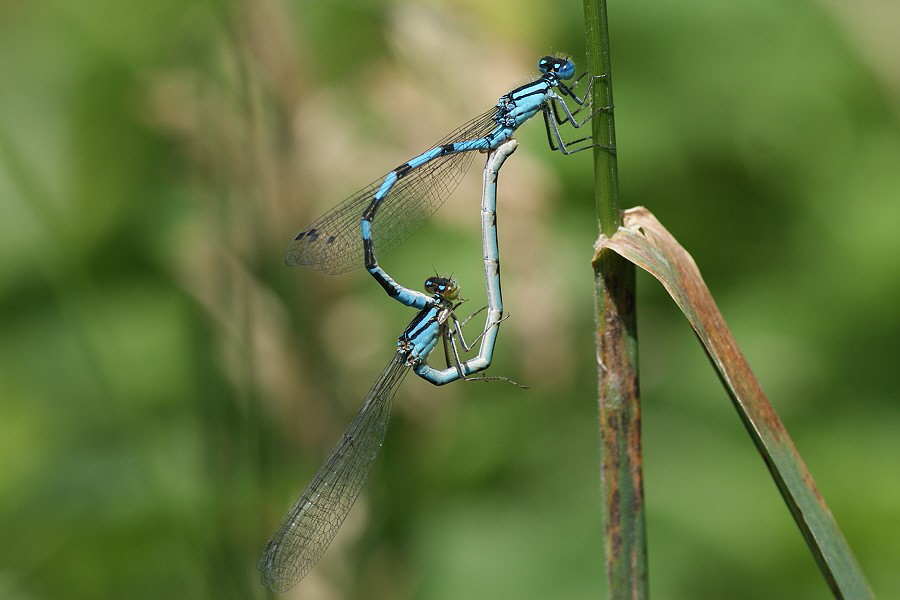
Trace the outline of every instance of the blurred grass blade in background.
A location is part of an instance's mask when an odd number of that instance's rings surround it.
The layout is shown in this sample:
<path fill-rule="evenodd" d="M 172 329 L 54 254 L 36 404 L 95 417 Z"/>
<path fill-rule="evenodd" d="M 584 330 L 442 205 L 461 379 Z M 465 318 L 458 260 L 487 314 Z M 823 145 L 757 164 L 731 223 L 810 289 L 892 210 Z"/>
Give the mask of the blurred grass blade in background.
<path fill-rule="evenodd" d="M 754 442 L 763 458 L 832 591 L 837 598 L 875 598 L 846 541 L 829 511 L 801 457 L 738 347 L 701 276 L 693 259 L 649 211 L 641 206 L 624 212 L 624 225 L 610 238 L 601 235 L 595 262 L 600 261 L 607 250 L 611 250 L 644 269 L 660 281 L 685 315 L 698 336 Z"/>

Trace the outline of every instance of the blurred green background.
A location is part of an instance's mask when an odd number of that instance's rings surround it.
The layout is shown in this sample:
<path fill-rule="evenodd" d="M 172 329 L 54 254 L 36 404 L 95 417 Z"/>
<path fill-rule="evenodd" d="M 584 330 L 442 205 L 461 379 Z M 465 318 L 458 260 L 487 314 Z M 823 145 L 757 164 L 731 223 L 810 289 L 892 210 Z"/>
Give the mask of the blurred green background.
<path fill-rule="evenodd" d="M 354 414 L 413 312 L 388 300 L 362 269 L 336 278 L 283 265 L 286 242 L 314 217 L 493 104 L 499 95 L 534 76 L 536 59 L 553 49 L 583 56 L 582 4 L 523 1 L 264 1 L 10 2 L 0 5 L 0 597 L 13 600 L 103 598 L 263 598 L 254 564 L 265 541 Z M 610 2 L 622 203 L 648 206 L 693 255 L 879 597 L 900 597 L 900 376 L 900 76 L 896 2 Z M 504 170 L 500 188 L 500 236 L 507 312 L 492 372 L 527 383 L 529 391 L 498 383 L 433 387 L 410 376 L 398 394 L 387 440 L 369 483 L 328 553 L 288 599 L 602 598 L 603 578 L 590 259 L 596 235 L 589 156 L 561 157 L 548 151 L 539 123 L 520 130 L 520 149 Z M 651 591 L 654 598 L 826 598 L 828 589 L 691 331 L 655 281 L 638 277 Z M 479 158 L 470 175 L 427 226 L 381 263 L 401 282 L 414 287 L 435 271 L 455 274 L 475 309 L 483 303 L 478 220 Z"/>

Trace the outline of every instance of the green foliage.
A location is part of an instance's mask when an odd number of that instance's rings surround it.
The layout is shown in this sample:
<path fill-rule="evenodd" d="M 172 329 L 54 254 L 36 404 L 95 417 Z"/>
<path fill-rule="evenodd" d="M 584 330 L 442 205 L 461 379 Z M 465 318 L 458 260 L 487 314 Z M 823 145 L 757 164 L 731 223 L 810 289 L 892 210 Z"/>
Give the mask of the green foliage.
<path fill-rule="evenodd" d="M 582 50 L 581 3 L 547 9 L 545 4 L 501 3 L 348 3 L 80 2 L 51 1 L 0 6 L 0 450 L 0 596 L 7 598 L 262 598 L 254 563 L 266 537 L 345 427 L 409 317 L 359 271 L 334 278 L 284 267 L 280 257 L 288 239 L 310 219 L 493 103 L 500 94 L 534 74 L 536 58 L 550 50 Z M 767 1 L 735 5 L 696 0 L 674 4 L 638 2 L 610 4 L 621 199 L 650 207 L 697 260 L 729 324 L 800 450 L 879 597 L 900 596 L 895 532 L 900 526 L 895 358 L 900 337 L 897 176 L 900 152 L 890 38 L 880 26 L 898 15 L 828 12 L 819 5 Z M 493 371 L 530 385 L 528 392 L 500 384 L 460 384 L 437 390 L 410 377 L 399 394 L 383 455 L 344 531 L 299 594 L 357 598 L 581 598 L 600 595 L 602 577 L 590 260 L 595 232 L 589 157 L 552 157 L 536 124 L 523 127 L 517 156 L 504 169 L 499 212 L 507 320 Z M 656 285 L 639 278 L 641 359 L 651 596 L 662 598 L 823 598 L 828 590 L 688 327 Z M 433 272 L 454 272 L 474 308 L 482 303 L 478 219 L 479 177 L 474 172 L 426 228 L 383 262 L 402 282 L 412 286 Z"/>

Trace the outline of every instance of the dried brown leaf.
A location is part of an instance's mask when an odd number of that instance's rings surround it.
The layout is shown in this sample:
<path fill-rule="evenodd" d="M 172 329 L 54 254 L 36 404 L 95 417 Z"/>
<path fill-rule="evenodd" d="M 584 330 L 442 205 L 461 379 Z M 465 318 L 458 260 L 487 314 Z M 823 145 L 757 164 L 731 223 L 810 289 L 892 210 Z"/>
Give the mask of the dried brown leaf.
<path fill-rule="evenodd" d="M 613 251 L 648 272 L 661 282 L 693 327 L 731 398 L 737 411 L 764 460 L 830 587 L 837 598 L 868 599 L 874 596 L 848 545 L 819 492 L 807 468 L 730 332 L 692 258 L 650 212 L 641 206 L 624 212 L 624 225 L 610 238 L 600 236 L 594 261 L 598 262 L 602 252 Z"/>

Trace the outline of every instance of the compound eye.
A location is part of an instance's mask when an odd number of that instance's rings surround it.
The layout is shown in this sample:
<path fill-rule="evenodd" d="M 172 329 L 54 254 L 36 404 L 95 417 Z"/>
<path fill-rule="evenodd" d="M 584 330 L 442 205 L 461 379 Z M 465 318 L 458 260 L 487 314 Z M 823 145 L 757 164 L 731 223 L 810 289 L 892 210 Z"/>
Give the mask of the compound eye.
<path fill-rule="evenodd" d="M 559 59 L 559 62 L 555 66 L 555 71 L 558 75 L 560 79 L 567 80 L 572 78 L 575 73 L 575 66 L 572 61 L 568 60 Z"/>
<path fill-rule="evenodd" d="M 443 295 L 444 299 L 453 300 L 457 299 L 459 292 L 459 288 L 455 281 L 449 280 Z"/>
<path fill-rule="evenodd" d="M 538 67 L 541 73 L 545 74 L 553 70 L 555 65 L 556 59 L 550 56 L 543 56 L 538 62 Z"/>

